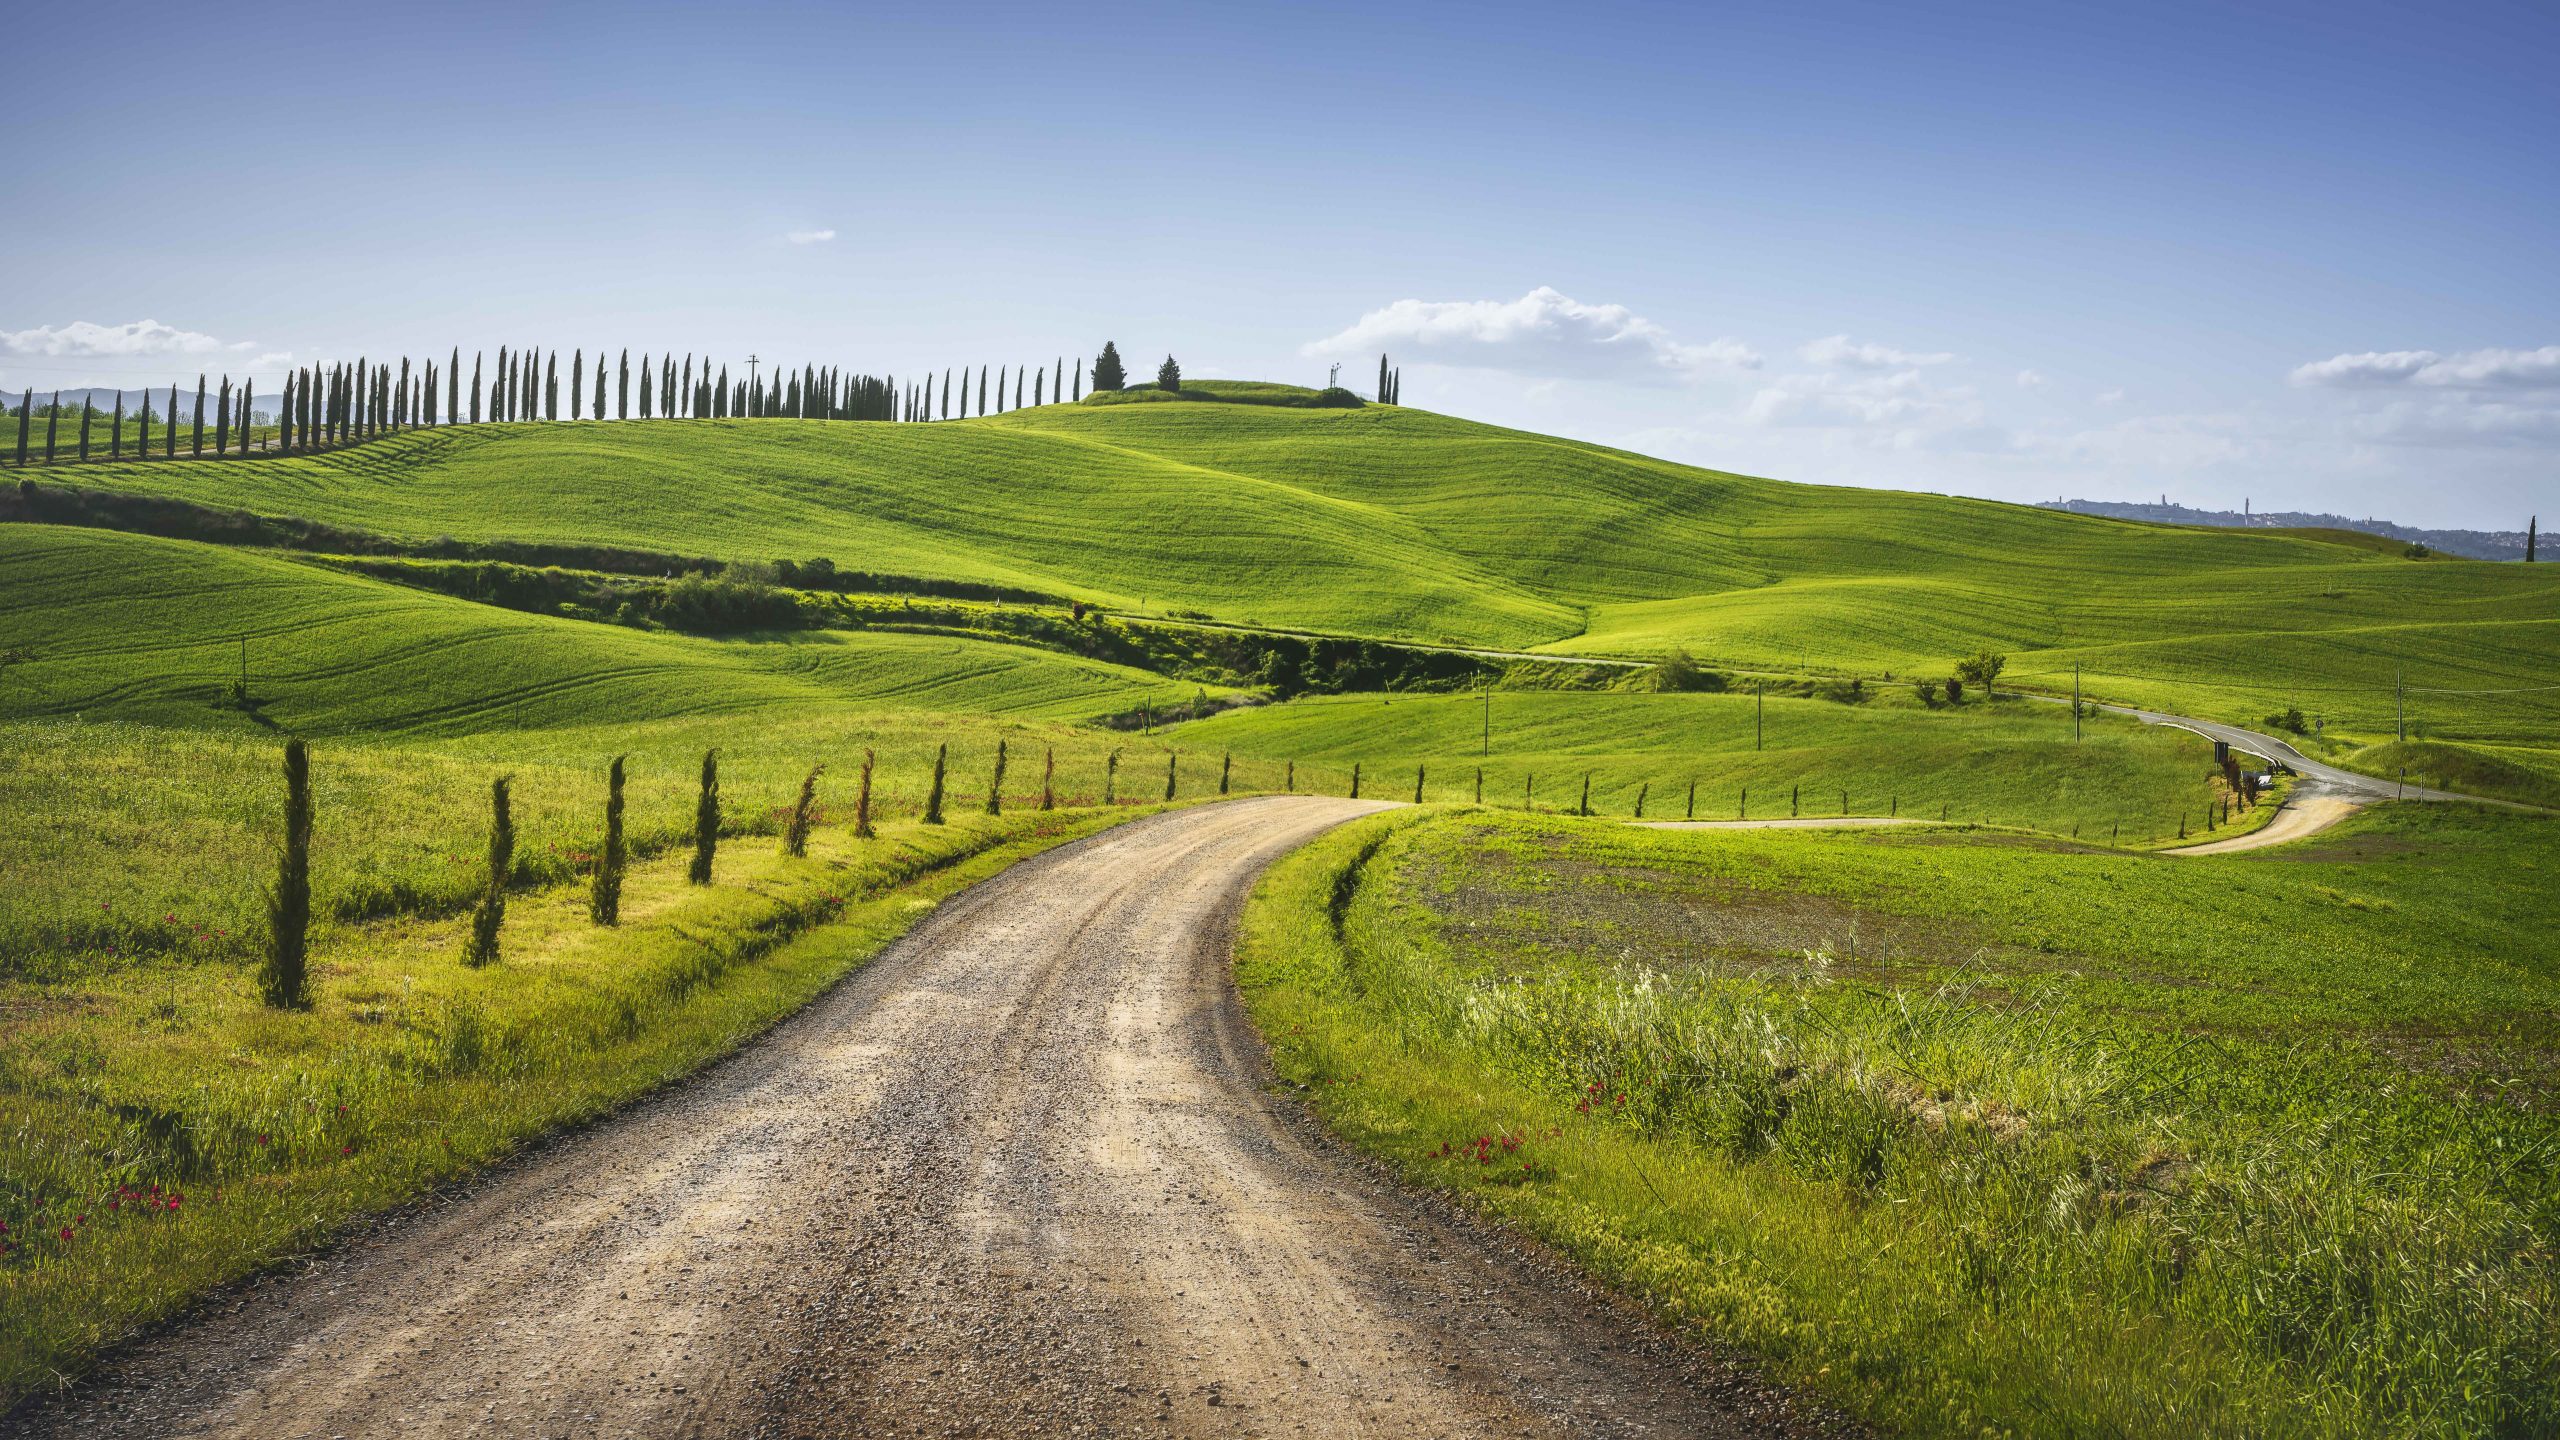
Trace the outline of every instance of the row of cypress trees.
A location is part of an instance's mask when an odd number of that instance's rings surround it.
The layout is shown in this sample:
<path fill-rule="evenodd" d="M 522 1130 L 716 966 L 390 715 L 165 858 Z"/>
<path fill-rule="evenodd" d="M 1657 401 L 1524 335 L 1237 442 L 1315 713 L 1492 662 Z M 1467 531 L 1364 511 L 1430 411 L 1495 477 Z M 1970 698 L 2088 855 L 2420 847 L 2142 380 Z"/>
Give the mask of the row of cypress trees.
<path fill-rule="evenodd" d="M 442 362 L 357 362 L 294 370 L 272 417 L 255 417 L 252 382 L 223 376 L 216 390 L 202 374 L 195 389 L 192 433 L 182 448 L 179 432 L 180 385 L 170 386 L 161 457 L 306 452 L 412 428 L 532 420 L 628 418 L 640 418 L 797 418 L 920 422 L 988 415 L 1016 408 L 1082 399 L 1086 377 L 1059 357 L 1047 366 L 961 367 L 906 381 L 817 365 L 767 372 L 759 363 L 741 380 L 708 357 L 642 354 L 636 367 L 627 348 L 610 359 L 601 348 L 591 364 L 582 347 L 574 349 L 564 378 L 556 350 L 500 348 L 494 358 L 475 352 L 466 380 L 458 347 Z M 60 391 L 43 407 L 28 388 L 17 411 L 15 455 L 19 466 L 65 458 Z M 106 415 L 84 400 L 78 406 L 77 460 L 94 458 L 93 421 Z M 107 459 L 125 459 L 123 399 L 119 396 L 107 445 Z M 150 455 L 150 410 L 146 403 L 137 459 Z M 274 435 L 260 439 L 253 431 L 269 424 Z M 43 415 L 40 451 L 34 421 Z"/>
<path fill-rule="evenodd" d="M 1400 404 L 1400 367 L 1391 367 L 1388 355 L 1382 353 L 1380 358 L 1376 394 L 1377 402 L 1383 404 Z"/>

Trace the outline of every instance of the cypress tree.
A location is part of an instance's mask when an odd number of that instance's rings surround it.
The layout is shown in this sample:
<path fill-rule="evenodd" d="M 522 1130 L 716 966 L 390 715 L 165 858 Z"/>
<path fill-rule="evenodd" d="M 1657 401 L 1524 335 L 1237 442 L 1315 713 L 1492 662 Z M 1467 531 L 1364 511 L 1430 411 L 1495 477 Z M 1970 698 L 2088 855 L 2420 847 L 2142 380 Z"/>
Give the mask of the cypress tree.
<path fill-rule="evenodd" d="M 469 415 L 469 422 L 473 424 L 482 423 L 482 355 L 476 351 L 471 380 Z"/>
<path fill-rule="evenodd" d="M 1053 810 L 1055 802 L 1054 789 L 1054 772 L 1055 768 L 1054 745 L 1044 748 L 1044 768 L 1040 808 L 1043 812 Z"/>
<path fill-rule="evenodd" d="M 85 463 L 89 458 L 92 422 L 95 412 L 95 407 L 85 392 L 82 403 L 82 411 L 78 450 L 78 460 Z"/>
<path fill-rule="evenodd" d="M 215 455 L 220 456 L 228 453 L 232 411 L 231 382 L 226 374 L 220 385 L 216 424 Z"/>
<path fill-rule="evenodd" d="M 57 448 L 57 433 L 61 407 L 60 392 L 58 388 L 53 394 L 52 404 L 49 408 L 45 448 L 47 465 L 52 464 L 56 458 Z"/>
<path fill-rule="evenodd" d="M 1071 398 L 1072 402 L 1080 402 L 1083 394 L 1084 374 L 1081 366 L 1072 376 L 1072 385 L 1073 393 Z"/>
<path fill-rule="evenodd" d="M 174 458 L 176 429 L 175 418 L 177 399 L 177 387 L 174 382 L 170 387 L 168 405 L 162 429 L 163 437 L 164 458 Z M 144 447 L 147 452 L 148 443 L 149 406 L 146 398 L 144 422 Z"/>
<path fill-rule="evenodd" d="M 712 882 L 714 860 L 717 846 L 720 817 L 717 753 L 715 748 L 706 750 L 701 763 L 694 840 L 694 851 L 688 871 L 689 883 L 706 886 Z"/>
<path fill-rule="evenodd" d="M 32 390 L 29 386 L 24 393 L 20 409 L 16 451 L 18 467 L 22 469 L 28 465 L 29 459 L 32 417 Z"/>
<path fill-rule="evenodd" d="M 573 350 L 573 364 L 569 390 L 570 408 L 570 417 L 573 422 L 582 418 L 583 385 L 583 347 L 578 347 Z"/>
<path fill-rule="evenodd" d="M 1014 375 L 1013 408 L 1022 408 L 1024 401 L 1023 372 L 1017 370 Z"/>
<path fill-rule="evenodd" d="M 925 824 L 938 825 L 945 823 L 943 809 L 947 755 L 947 741 L 938 746 L 930 783 L 930 788 L 922 820 Z"/>
<path fill-rule="evenodd" d="M 1008 749 L 1005 741 L 1000 738 L 989 790 L 985 805 L 985 813 L 998 816 L 1001 812 L 1002 791 L 1008 759 Z"/>
<path fill-rule="evenodd" d="M 1066 397 L 1066 373 L 1063 366 L 1063 356 L 1057 359 L 1050 392 L 1053 401 L 1063 401 Z"/>
<path fill-rule="evenodd" d="M 307 935 L 310 906 L 310 848 L 314 821 L 306 741 L 296 737 L 286 742 L 283 767 L 286 784 L 284 844 L 280 855 L 277 880 L 267 894 L 267 942 L 260 985 L 263 1002 L 275 1008 L 306 1008 L 310 1002 L 307 974 Z"/>
<path fill-rule="evenodd" d="M 1379 403 L 1387 403 L 1389 396 L 1389 369 L 1387 356 L 1382 352 L 1379 364 L 1376 393 L 1376 398 Z"/>
<path fill-rule="evenodd" d="M 1425 773 L 1426 767 L 1418 763 L 1413 803 L 1417 805 L 1424 803 Z"/>
<path fill-rule="evenodd" d="M 284 385 L 279 414 L 279 449 L 286 453 L 292 453 L 300 434 L 297 424 L 297 372 L 288 370 Z"/>
<path fill-rule="evenodd" d="M 688 353 L 683 362 L 682 381 L 682 393 L 686 398 L 686 408 L 692 412 L 690 418 L 699 418 L 699 408 L 692 403 L 695 392 L 693 380 L 693 357 Z"/>
<path fill-rule="evenodd" d="M 629 412 L 630 390 L 630 366 L 627 348 L 621 352 L 618 369 L 617 407 L 616 420 L 627 420 Z"/>
<path fill-rule="evenodd" d="M 1044 388 L 1048 373 L 1044 370 L 1034 373 L 1032 396 L 1032 404 L 1035 408 L 1041 406 L 1044 402 Z"/>
<path fill-rule="evenodd" d="M 640 417 L 645 420 L 652 417 L 653 379 L 649 362 L 644 353 L 640 369 L 639 408 Z"/>
<path fill-rule="evenodd" d="M 115 408 L 113 414 L 110 445 L 110 459 L 121 459 L 121 435 L 125 414 L 124 394 L 119 390 L 116 394 Z"/>
<path fill-rule="evenodd" d="M 853 834 L 856 839 L 872 839 L 876 833 L 871 820 L 871 806 L 875 756 L 873 750 L 866 746 L 861 769 Z"/>
<path fill-rule="evenodd" d="M 1349 798 L 1356 799 L 1360 797 L 1362 772 L 1360 762 L 1355 762 L 1352 771 L 1350 783 Z"/>
<path fill-rule="evenodd" d="M 253 435 L 254 417 L 252 408 L 253 402 L 253 377 L 244 377 L 240 391 L 240 423 L 238 433 L 240 453 L 245 456 L 250 451 Z"/>
<path fill-rule="evenodd" d="M 988 370 L 982 363 L 978 379 L 977 404 L 977 413 L 982 419 L 987 413 L 988 394 L 987 389 Z"/>
<path fill-rule="evenodd" d="M 1593 813 L 1590 807 L 1590 795 L 1591 773 L 1587 770 L 1583 776 L 1581 798 L 1575 814 L 1587 817 Z"/>
<path fill-rule="evenodd" d="M 938 418 L 946 420 L 950 418 L 951 386 L 951 370 L 947 367 L 942 380 L 940 411 Z"/>
<path fill-rule="evenodd" d="M 492 820 L 483 893 L 474 909 L 471 932 L 462 961 L 475 969 L 491 964 L 500 958 L 499 937 L 505 913 L 507 886 L 512 870 L 515 835 L 511 816 L 510 777 L 500 776 L 492 782 Z"/>
<path fill-rule="evenodd" d="M 605 821 L 605 834 L 594 872 L 589 900 L 590 917 L 599 925 L 611 926 L 618 923 L 619 903 L 628 853 L 624 836 L 624 800 L 626 756 L 616 755 L 609 766 Z"/>
<path fill-rule="evenodd" d="M 193 429 L 191 453 L 200 458 L 203 452 L 205 404 L 206 398 L 206 375 L 200 372 L 193 414 Z"/>
<path fill-rule="evenodd" d="M 449 424 L 457 422 L 462 417 L 459 402 L 459 369 L 458 346 L 454 346 L 449 354 L 446 376 L 447 391 L 444 412 L 445 422 Z"/>
<path fill-rule="evenodd" d="M 544 419 L 556 422 L 559 418 L 559 378 L 557 374 L 556 350 L 546 356 L 545 364 Z"/>
<path fill-rule="evenodd" d="M 1232 754 L 1228 753 L 1222 755 L 1221 767 L 1218 793 L 1223 796 L 1229 794 L 1232 768 Z"/>
<path fill-rule="evenodd" d="M 999 412 L 1006 408 L 1005 403 L 1007 377 L 1005 367 L 999 367 L 996 374 L 995 397 L 995 411 Z"/>
<path fill-rule="evenodd" d="M 515 379 L 517 362 L 514 353 L 507 347 L 502 346 L 499 353 L 491 400 L 491 419 L 502 423 L 515 419 Z"/>
<path fill-rule="evenodd" d="M 724 363 L 720 368 L 718 384 L 715 393 L 715 418 L 728 418 L 731 414 L 728 374 Z"/>
<path fill-rule="evenodd" d="M 594 374 L 594 381 L 591 412 L 593 418 L 600 421 L 606 418 L 606 367 L 600 347 L 598 364 Z"/>
<path fill-rule="evenodd" d="M 1125 371 L 1115 342 L 1107 341 L 1092 368 L 1092 387 L 1096 392 L 1121 390 L 1126 384 Z"/>
<path fill-rule="evenodd" d="M 676 373 L 674 359 L 670 356 L 662 356 L 659 392 L 660 411 L 663 418 L 678 418 L 678 394 L 675 388 Z"/>
<path fill-rule="evenodd" d="M 2528 531 L 2525 552 L 2525 563 L 2536 563 L 2536 553 L 2538 534 L 2538 516 L 2529 517 Z"/>
<path fill-rule="evenodd" d="M 1169 750 L 1164 799 L 1168 803 L 1175 799 L 1177 780 L 1178 752 Z"/>
<path fill-rule="evenodd" d="M 1120 756 L 1119 750 L 1113 750 L 1108 755 L 1106 765 L 1106 783 L 1104 800 L 1106 805 L 1116 804 L 1116 772 Z"/>
<path fill-rule="evenodd" d="M 798 793 L 784 839 L 783 852 L 791 858 L 805 858 L 812 813 L 815 803 L 816 785 L 824 767 L 822 763 L 814 766 L 806 775 Z"/>
<path fill-rule="evenodd" d="M 398 393 L 399 399 L 392 418 L 396 427 L 405 427 L 410 419 L 411 376 L 409 359 L 405 356 L 401 359 L 398 380 Z"/>

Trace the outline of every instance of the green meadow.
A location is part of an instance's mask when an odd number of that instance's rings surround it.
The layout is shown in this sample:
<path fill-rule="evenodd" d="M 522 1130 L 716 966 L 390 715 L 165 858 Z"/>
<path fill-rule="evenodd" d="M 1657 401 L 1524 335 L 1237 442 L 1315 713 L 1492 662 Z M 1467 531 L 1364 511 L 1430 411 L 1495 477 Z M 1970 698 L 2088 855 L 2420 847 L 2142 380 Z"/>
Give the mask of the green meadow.
<path fill-rule="evenodd" d="M 2526 689 L 2560 672 L 2560 581 L 2542 568 L 2406 556 L 2361 537 L 2152 526 L 1932 495 L 1799 485 L 1716 472 L 1396 406 L 1336 410 L 1182 401 L 1052 405 L 951 424 L 673 421 L 459 427 L 412 433 L 330 454 L 243 466 L 187 462 L 84 466 L 76 481 L 407 536 L 601 544 L 743 559 L 830 558 L 841 567 L 1018 585 L 1116 606 L 1371 637 L 1647 657 L 1678 646 L 1721 668 L 1884 677 L 1942 673 L 1950 657 L 1987 647 L 2012 654 L 2014 682 L 2067 693 L 2077 664 L 2088 694 L 2253 722 L 2294 705 L 2356 745 L 2396 736 L 2395 686 L 2405 680 L 2414 734 L 2441 744 L 2549 750 L 2556 691 Z"/>
<path fill-rule="evenodd" d="M 1676 1324 L 1765 1356 L 1778 1373 L 1897 1433 L 2170 1436 L 2534 1435 L 2560 1410 L 2560 1114 L 2560 956 L 2547 927 L 2560 844 L 2546 821 L 2456 807 L 2391 808 L 2288 851 L 2198 860 L 2135 856 L 1980 834 L 1674 832 L 1473 810 L 1382 817 L 1331 835 L 1274 867 L 1244 918 L 1238 977 L 1281 1069 L 1335 1129 L 1403 1173 L 1548 1239 Z"/>

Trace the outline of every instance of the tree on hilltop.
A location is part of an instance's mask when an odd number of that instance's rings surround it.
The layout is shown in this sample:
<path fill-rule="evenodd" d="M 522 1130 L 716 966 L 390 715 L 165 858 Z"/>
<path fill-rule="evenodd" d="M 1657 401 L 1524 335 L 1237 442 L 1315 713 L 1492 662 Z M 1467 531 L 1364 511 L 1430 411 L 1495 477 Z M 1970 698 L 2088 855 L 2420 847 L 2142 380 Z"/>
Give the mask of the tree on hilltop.
<path fill-rule="evenodd" d="M 1114 342 L 1107 341 L 1092 367 L 1092 389 L 1097 392 L 1123 390 L 1126 385 L 1126 375 L 1122 360 Z"/>
<path fill-rule="evenodd" d="M 1157 371 L 1157 386 L 1164 391 L 1178 393 L 1181 387 L 1181 372 L 1177 361 L 1169 353 Z"/>

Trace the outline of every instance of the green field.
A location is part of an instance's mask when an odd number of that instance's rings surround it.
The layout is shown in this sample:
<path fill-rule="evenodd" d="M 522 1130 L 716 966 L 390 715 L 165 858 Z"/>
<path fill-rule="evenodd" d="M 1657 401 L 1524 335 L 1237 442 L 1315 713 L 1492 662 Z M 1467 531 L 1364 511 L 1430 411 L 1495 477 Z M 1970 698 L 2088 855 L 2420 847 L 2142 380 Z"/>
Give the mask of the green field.
<path fill-rule="evenodd" d="M 2135 844 L 2174 837 L 2181 820 L 2200 831 L 2221 792 L 2206 742 L 2190 734 L 2102 714 L 2088 719 L 2075 743 L 2069 709 L 2022 700 L 1926 707 L 1905 688 L 1857 701 L 1733 694 L 1541 693 L 1327 696 L 1228 712 L 1169 730 L 1177 744 L 1271 761 L 1319 761 L 1337 772 L 1359 763 L 1373 794 L 1411 799 L 1419 766 L 1426 801 L 1473 802 L 1480 770 L 1487 804 L 1579 809 L 1586 775 L 1595 812 L 1657 819 L 1897 815 L 2022 827 Z"/>
<path fill-rule="evenodd" d="M 829 557 L 841 567 L 1008 583 L 1123 606 L 1387 638 L 1644 656 L 1678 645 L 1721 667 L 1883 675 L 1941 674 L 1951 658 L 1985 646 L 2011 653 L 2013 680 L 2066 691 L 2076 662 L 2090 693 L 2250 722 L 2295 704 L 2345 740 L 2392 735 L 2395 680 L 2406 679 L 2413 731 L 2439 741 L 2549 749 L 2558 691 L 2510 693 L 2560 674 L 2560 579 L 2538 568 L 2401 555 L 2329 536 L 2151 526 L 1943 496 L 1797 485 L 1714 472 L 1399 407 L 1335 410 L 1178 402 L 1037 407 L 967 422 L 915 425 L 769 421 L 525 424 L 417 432 L 329 455 L 241 466 L 183 462 L 85 468 L 80 481 L 402 535 L 602 543 L 741 559 Z"/>
<path fill-rule="evenodd" d="M 1679 1324 L 1770 1357 L 1780 1373 L 1897 1432 L 1930 1435 L 2536 1435 L 2560 1409 L 2560 1113 L 2560 954 L 2548 931 L 2560 842 L 2542 820 L 2430 806 L 2389 810 L 2293 850 L 2201 861 L 2124 856 L 1981 835 L 1649 832 L 1606 823 L 1463 812 L 1365 821 L 1281 862 L 1247 911 L 1238 975 L 1286 1080 L 1306 1088 L 1332 1127 L 1405 1173 L 1541 1234 Z"/>

